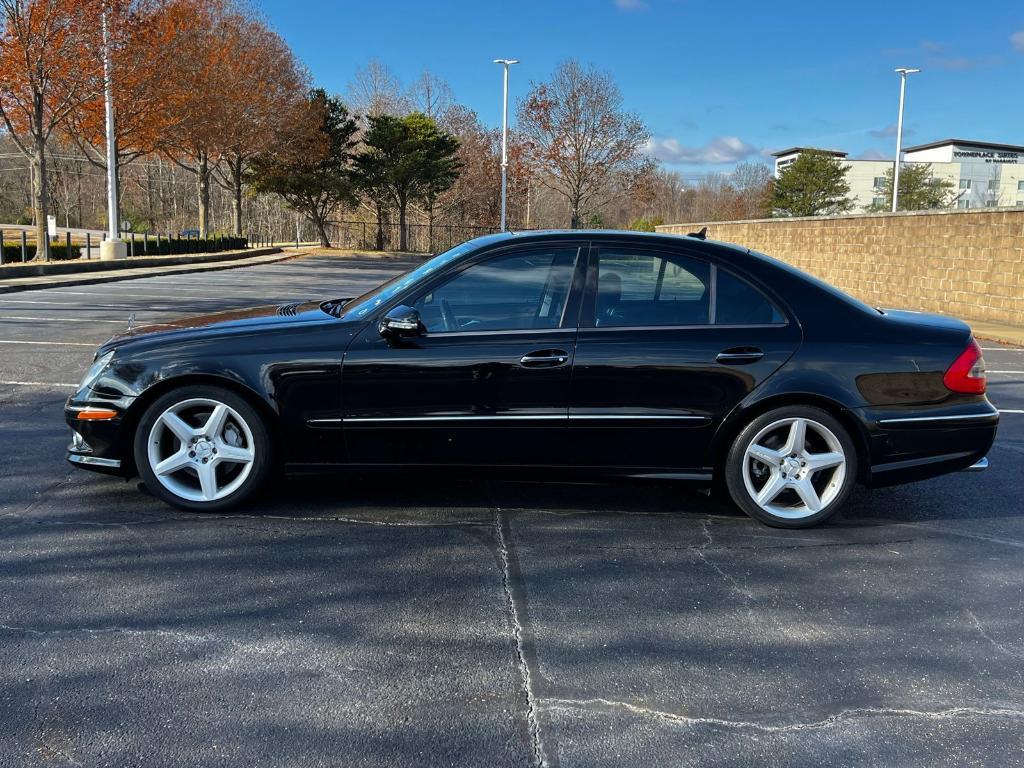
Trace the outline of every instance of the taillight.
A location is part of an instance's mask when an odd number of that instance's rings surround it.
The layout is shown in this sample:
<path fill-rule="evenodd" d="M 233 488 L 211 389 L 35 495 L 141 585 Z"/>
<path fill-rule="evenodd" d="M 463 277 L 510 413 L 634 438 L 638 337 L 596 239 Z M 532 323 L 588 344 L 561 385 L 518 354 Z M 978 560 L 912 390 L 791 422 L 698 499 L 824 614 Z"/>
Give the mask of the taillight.
<path fill-rule="evenodd" d="M 944 385 L 953 392 L 968 394 L 983 394 L 986 390 L 986 373 L 982 350 L 976 341 L 972 338 L 969 345 L 956 359 L 946 371 L 943 380 Z"/>

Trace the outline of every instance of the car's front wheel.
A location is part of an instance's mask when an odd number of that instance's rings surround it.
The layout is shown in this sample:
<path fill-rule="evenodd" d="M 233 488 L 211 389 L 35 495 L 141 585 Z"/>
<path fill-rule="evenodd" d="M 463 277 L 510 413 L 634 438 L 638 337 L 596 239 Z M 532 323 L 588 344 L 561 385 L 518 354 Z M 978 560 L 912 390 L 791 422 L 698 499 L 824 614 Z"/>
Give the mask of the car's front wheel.
<path fill-rule="evenodd" d="M 824 410 L 807 406 L 790 406 L 772 410 L 756 418 L 739 433 L 729 451 L 725 471 L 726 485 L 735 503 L 751 516 L 771 526 L 791 528 L 809 527 L 823 521 L 838 511 L 851 490 L 857 475 L 856 448 L 848 432 L 838 420 Z"/>
<path fill-rule="evenodd" d="M 147 487 L 155 496 L 176 507 L 192 511 L 218 511 L 237 504 L 258 488 L 266 478 L 271 466 L 271 442 L 265 425 L 256 410 L 241 397 L 227 389 L 205 385 L 179 387 L 159 397 L 146 409 L 139 422 L 134 441 L 134 456 L 139 473 Z"/>

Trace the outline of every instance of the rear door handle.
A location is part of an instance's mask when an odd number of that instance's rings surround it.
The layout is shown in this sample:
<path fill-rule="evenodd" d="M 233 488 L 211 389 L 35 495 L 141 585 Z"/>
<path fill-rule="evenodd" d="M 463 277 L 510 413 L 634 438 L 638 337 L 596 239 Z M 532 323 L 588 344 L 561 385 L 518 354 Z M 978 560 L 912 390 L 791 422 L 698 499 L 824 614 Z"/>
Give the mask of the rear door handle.
<path fill-rule="evenodd" d="M 720 352 L 716 357 L 717 362 L 728 365 L 737 365 L 755 362 L 763 358 L 764 352 L 760 349 L 753 347 L 735 347 Z"/>
<path fill-rule="evenodd" d="M 529 353 L 521 358 L 520 363 L 523 367 L 541 368 L 558 367 L 566 364 L 569 359 L 569 355 L 565 351 L 556 349 L 540 350 Z"/>

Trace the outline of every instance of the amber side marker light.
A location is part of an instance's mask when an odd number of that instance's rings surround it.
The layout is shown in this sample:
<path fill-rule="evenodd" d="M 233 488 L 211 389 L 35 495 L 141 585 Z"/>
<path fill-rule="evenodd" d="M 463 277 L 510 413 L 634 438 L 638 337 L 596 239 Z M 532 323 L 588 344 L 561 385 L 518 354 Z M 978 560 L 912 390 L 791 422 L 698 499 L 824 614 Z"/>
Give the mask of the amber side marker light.
<path fill-rule="evenodd" d="M 119 412 L 109 409 L 91 408 L 79 411 L 76 418 L 79 420 L 109 420 L 117 417 Z"/>

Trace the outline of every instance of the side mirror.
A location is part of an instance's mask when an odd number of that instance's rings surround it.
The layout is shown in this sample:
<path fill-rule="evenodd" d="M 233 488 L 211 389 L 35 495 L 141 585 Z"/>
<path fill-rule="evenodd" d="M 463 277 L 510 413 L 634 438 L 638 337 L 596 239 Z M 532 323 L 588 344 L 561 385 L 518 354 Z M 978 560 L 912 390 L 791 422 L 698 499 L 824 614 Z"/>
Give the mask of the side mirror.
<path fill-rule="evenodd" d="M 388 311 L 381 320 L 378 326 L 379 333 L 386 338 L 419 335 L 423 329 L 419 313 L 416 309 L 405 305 L 399 305 Z"/>

